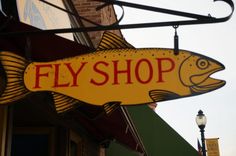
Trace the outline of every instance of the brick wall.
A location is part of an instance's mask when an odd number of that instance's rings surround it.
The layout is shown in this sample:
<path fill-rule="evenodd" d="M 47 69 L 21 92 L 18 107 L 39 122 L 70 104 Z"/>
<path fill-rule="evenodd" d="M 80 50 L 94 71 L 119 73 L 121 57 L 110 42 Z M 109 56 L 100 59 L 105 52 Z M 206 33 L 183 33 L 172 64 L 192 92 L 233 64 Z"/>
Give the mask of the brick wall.
<path fill-rule="evenodd" d="M 103 25 L 108 25 L 113 23 L 117 20 L 115 12 L 113 6 L 107 6 L 100 10 L 96 11 L 96 8 L 104 3 L 96 1 L 90 0 L 72 0 L 73 3 L 80 16 L 84 17 L 96 23 Z M 94 32 L 90 32 L 88 33 L 92 41 L 95 48 L 97 47 L 97 46 L 100 42 L 103 32 L 101 31 L 98 31 Z M 114 31 L 110 31 L 120 36 L 122 36 L 120 30 L 116 30 Z M 83 20 L 82 19 L 84 26 L 94 26 L 89 23 Z"/>

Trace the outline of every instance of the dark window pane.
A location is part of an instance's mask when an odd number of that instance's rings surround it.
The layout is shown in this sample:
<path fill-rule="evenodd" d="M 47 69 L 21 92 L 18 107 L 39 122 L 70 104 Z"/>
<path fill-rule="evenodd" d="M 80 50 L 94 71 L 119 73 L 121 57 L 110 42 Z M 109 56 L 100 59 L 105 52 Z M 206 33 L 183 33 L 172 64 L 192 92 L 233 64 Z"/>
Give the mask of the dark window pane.
<path fill-rule="evenodd" d="M 12 147 L 11 156 L 49 156 L 49 142 L 48 135 L 29 135 L 25 134 L 27 135 L 13 135 L 12 142 Z"/>

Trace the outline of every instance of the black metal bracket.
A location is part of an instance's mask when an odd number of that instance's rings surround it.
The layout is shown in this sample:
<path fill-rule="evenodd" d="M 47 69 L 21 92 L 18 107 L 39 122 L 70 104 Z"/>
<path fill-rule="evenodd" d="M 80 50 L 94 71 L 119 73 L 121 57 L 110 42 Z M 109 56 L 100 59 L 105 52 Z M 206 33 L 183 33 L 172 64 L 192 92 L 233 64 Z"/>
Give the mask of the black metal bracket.
<path fill-rule="evenodd" d="M 175 29 L 174 42 L 174 54 L 177 55 L 179 54 L 179 40 L 178 36 L 177 31 L 178 26 L 176 25 L 172 27 Z"/>
<path fill-rule="evenodd" d="M 227 3 L 231 8 L 231 13 L 227 16 L 219 18 L 214 17 L 210 16 L 210 14 L 206 16 L 202 15 L 184 12 L 162 8 L 155 7 L 126 2 L 115 0 L 94 0 L 97 1 L 103 2 L 105 3 L 96 9 L 101 9 L 106 6 L 111 5 L 115 5 L 120 6 L 123 10 L 123 7 L 129 7 L 139 9 L 156 12 L 161 13 L 178 16 L 189 18 L 191 19 L 186 20 L 175 21 L 161 22 L 140 23 L 130 24 L 120 24 L 120 22 L 123 18 L 124 14 L 124 9 L 122 15 L 118 21 L 110 25 L 101 25 L 88 20 L 88 19 L 78 16 L 83 20 L 87 20 L 85 21 L 89 22 L 95 26 L 76 28 L 68 28 L 58 29 L 40 30 L 31 31 L 9 32 L 2 32 L 1 31 L 0 36 L 24 35 L 31 35 L 41 33 L 39 34 L 46 33 L 51 33 L 55 34 L 60 33 L 81 32 L 100 31 L 112 30 L 123 29 L 146 28 L 153 27 L 176 26 L 187 25 L 208 24 L 224 22 L 229 20 L 233 14 L 234 10 L 234 4 L 232 0 L 213 0 L 214 2 L 221 1 Z M 56 8 L 75 16 L 75 14 L 63 9 L 48 2 L 43 0 L 39 0 L 41 1 Z"/>

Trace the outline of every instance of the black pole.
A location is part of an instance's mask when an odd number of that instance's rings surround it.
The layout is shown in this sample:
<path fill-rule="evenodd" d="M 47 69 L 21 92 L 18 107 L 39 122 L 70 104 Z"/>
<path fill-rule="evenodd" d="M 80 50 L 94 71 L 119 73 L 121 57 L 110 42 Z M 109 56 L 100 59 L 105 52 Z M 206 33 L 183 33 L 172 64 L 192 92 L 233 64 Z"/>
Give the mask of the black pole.
<path fill-rule="evenodd" d="M 201 136 L 202 146 L 202 150 L 203 156 L 206 156 L 206 152 L 205 143 L 205 137 L 204 133 L 205 131 L 203 126 L 201 129 L 200 127 Z"/>

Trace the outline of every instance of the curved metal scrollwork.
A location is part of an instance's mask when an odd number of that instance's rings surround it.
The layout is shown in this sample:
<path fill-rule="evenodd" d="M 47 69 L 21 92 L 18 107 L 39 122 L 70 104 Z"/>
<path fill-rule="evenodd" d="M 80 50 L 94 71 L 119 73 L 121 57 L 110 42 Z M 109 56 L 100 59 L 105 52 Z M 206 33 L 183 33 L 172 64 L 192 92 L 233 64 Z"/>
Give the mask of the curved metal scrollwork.
<path fill-rule="evenodd" d="M 220 18 L 213 17 L 211 16 L 207 16 L 196 14 L 167 9 L 149 6 L 142 5 L 138 4 L 130 3 L 121 1 L 111 0 L 98 0 L 103 2 L 107 5 L 116 5 L 123 6 L 140 9 L 149 11 L 162 13 L 172 15 L 184 17 L 188 18 L 192 18 L 191 20 L 181 21 L 160 22 L 145 23 L 139 24 L 120 25 L 120 29 L 136 28 L 149 27 L 160 27 L 165 26 L 184 25 L 191 25 L 200 24 L 215 23 L 224 22 L 230 19 L 233 14 L 234 10 L 234 4 L 232 0 L 213 0 L 214 2 L 221 1 L 222 1 L 228 4 L 231 8 L 231 12 L 228 16 Z"/>
<path fill-rule="evenodd" d="M 227 21 L 232 17 L 234 10 L 234 4 L 232 0 L 212 0 L 215 2 L 221 1 L 226 3 L 231 7 L 231 11 L 229 15 L 221 18 L 214 17 L 210 16 L 210 13 L 208 16 L 179 11 L 162 8 L 131 3 L 115 0 L 96 0 L 94 1 L 104 2 L 104 4 L 103 4 L 96 9 L 98 10 L 104 8 L 105 6 L 112 5 L 116 5 L 122 8 L 122 13 L 119 19 L 115 22 L 109 25 L 102 25 L 80 16 L 77 14 L 72 13 L 69 11 L 61 8 L 52 4 L 47 1 L 43 0 L 39 0 L 51 6 L 66 12 L 74 16 L 77 16 L 83 20 L 84 20 L 94 25 L 89 27 L 71 28 L 58 29 L 42 30 L 29 31 L 19 32 L 2 32 L 1 31 L 0 36 L 5 36 L 29 34 L 46 33 L 60 33 L 79 32 L 100 31 L 110 30 L 125 29 L 137 28 L 158 27 L 171 26 L 190 25 L 203 24 L 218 23 Z M 172 15 L 184 17 L 188 18 L 189 20 L 174 21 L 162 22 L 138 23 L 128 24 L 120 24 L 124 16 L 125 12 L 123 8 L 124 6 L 127 7 L 135 8 L 150 11 L 155 12 Z"/>
<path fill-rule="evenodd" d="M 118 18 L 117 21 L 109 25 L 106 26 L 111 26 L 118 25 L 122 20 L 124 16 L 124 12 L 125 14 L 123 6 L 118 4 L 113 4 L 118 6 L 122 9 L 122 13 L 120 17 L 119 16 L 119 20 Z M 102 9 L 107 6 L 111 4 L 106 3 L 96 8 L 97 11 Z M 99 25 L 102 26 L 104 25 Z"/>
<path fill-rule="evenodd" d="M 231 9 L 231 12 L 228 16 L 221 18 L 216 19 L 218 23 L 219 22 L 224 22 L 230 19 L 233 14 L 234 10 L 234 5 L 233 1 L 229 0 L 214 0 L 214 2 L 218 1 L 222 1 L 228 3 L 226 4 L 230 5 Z"/>

